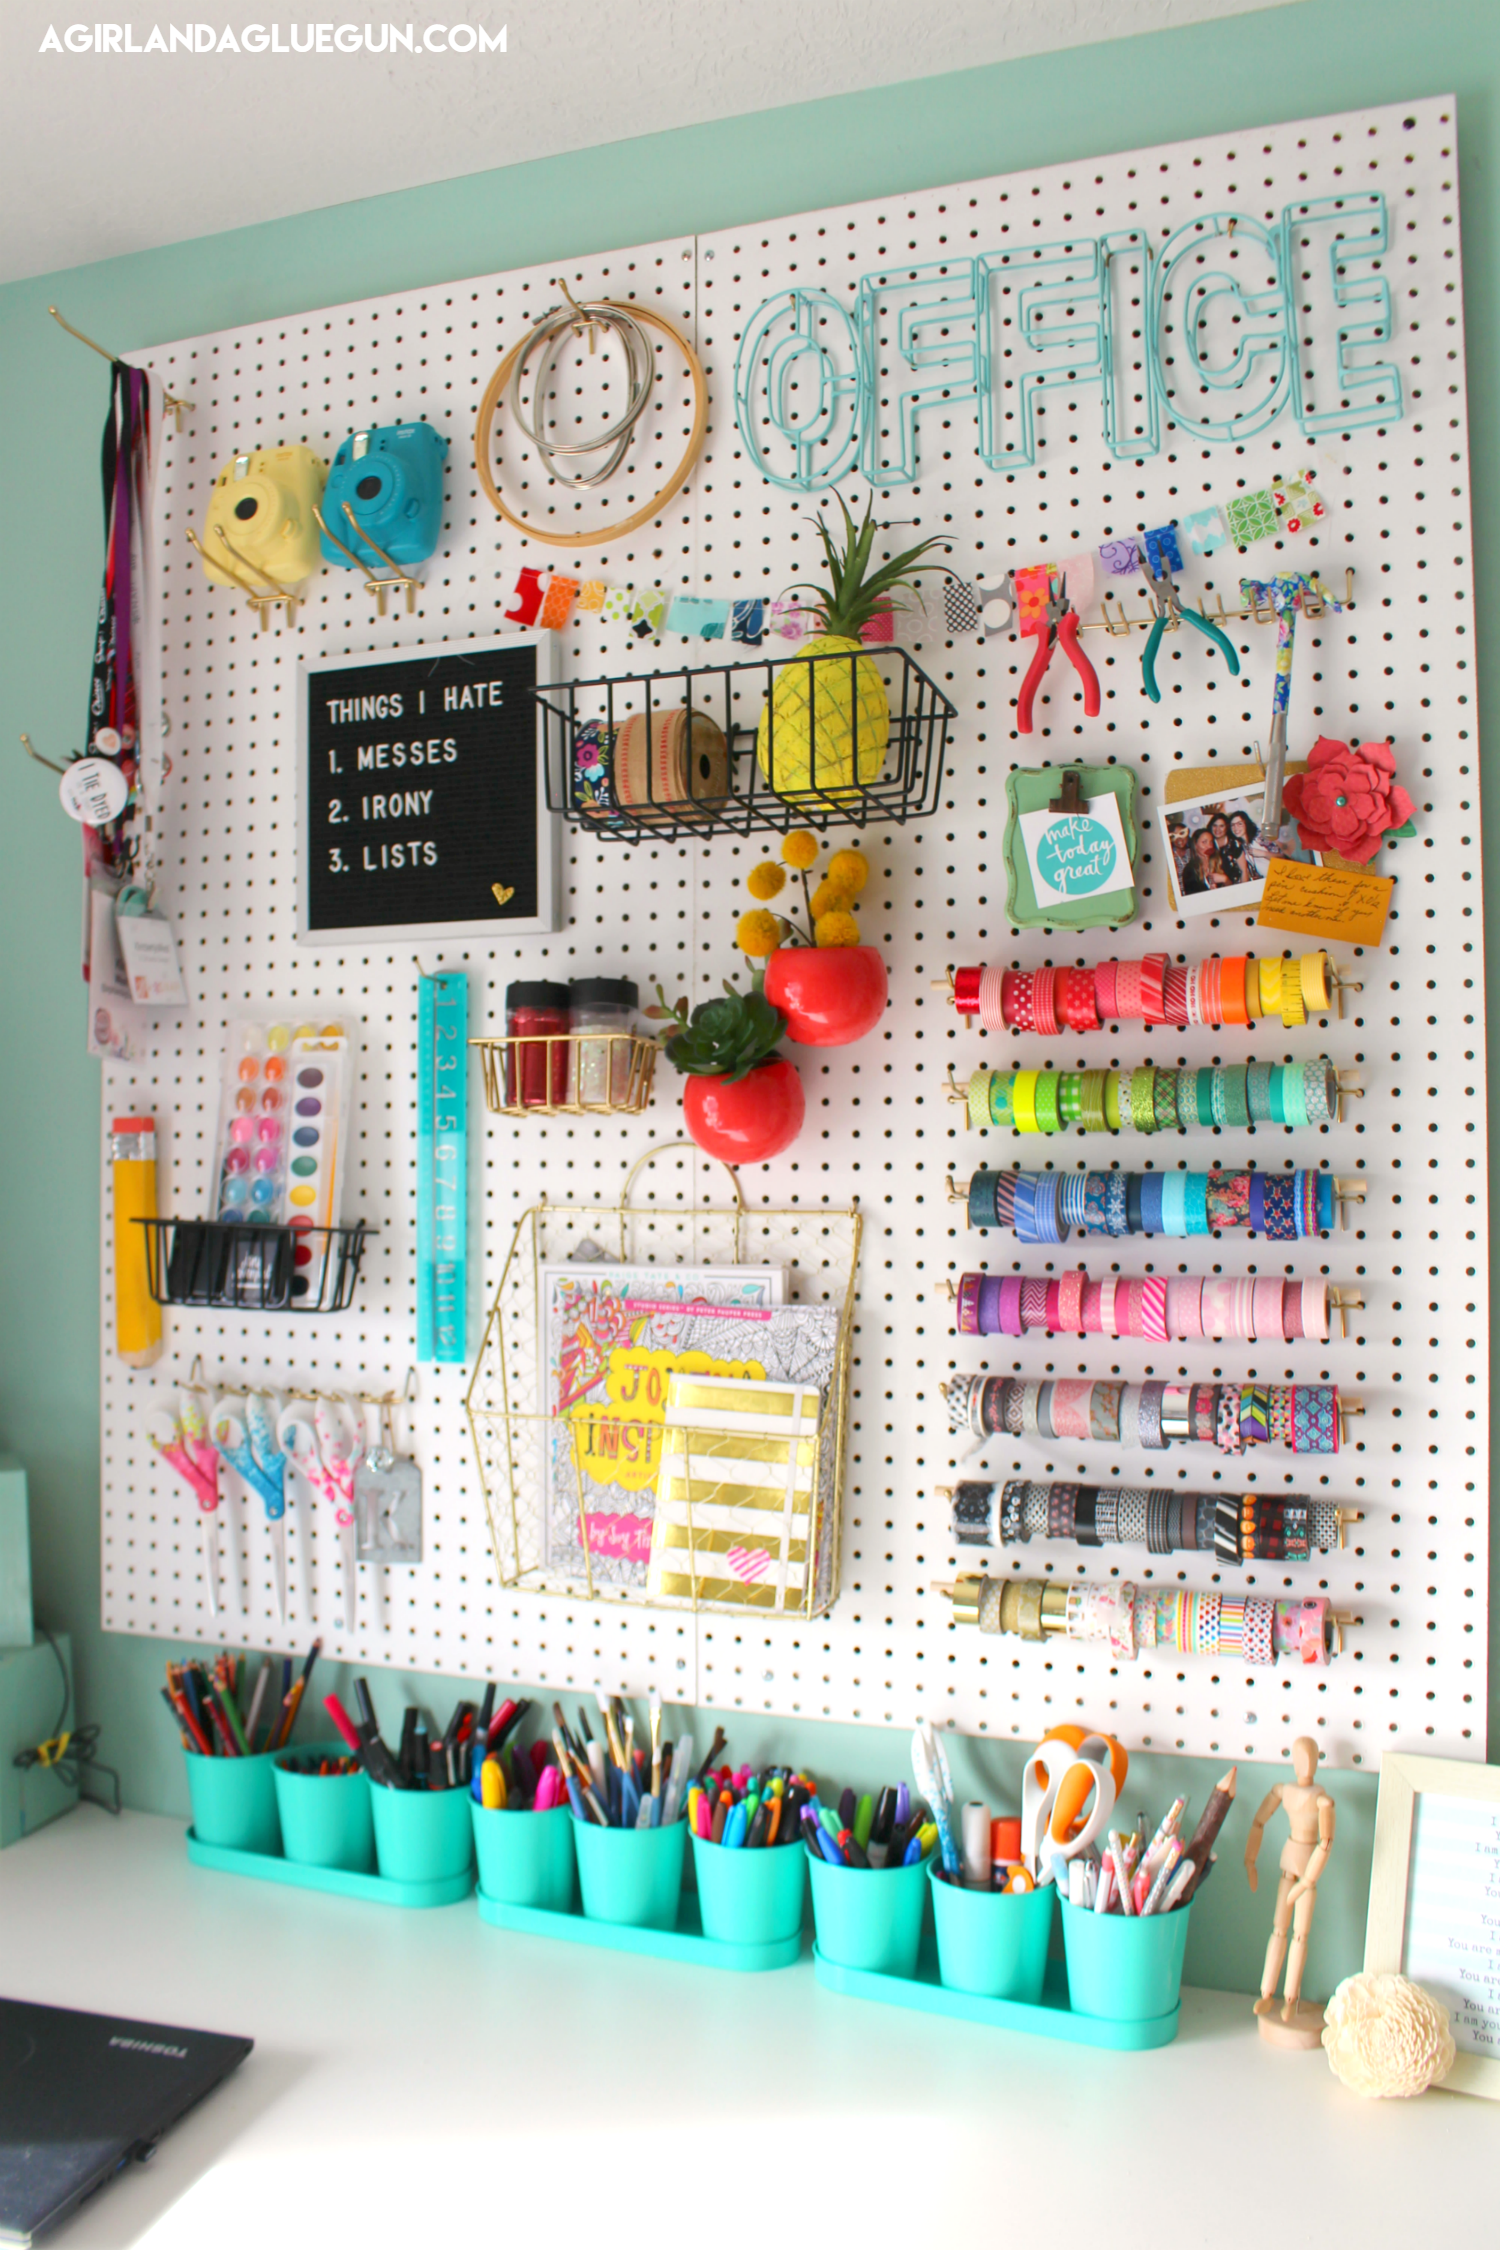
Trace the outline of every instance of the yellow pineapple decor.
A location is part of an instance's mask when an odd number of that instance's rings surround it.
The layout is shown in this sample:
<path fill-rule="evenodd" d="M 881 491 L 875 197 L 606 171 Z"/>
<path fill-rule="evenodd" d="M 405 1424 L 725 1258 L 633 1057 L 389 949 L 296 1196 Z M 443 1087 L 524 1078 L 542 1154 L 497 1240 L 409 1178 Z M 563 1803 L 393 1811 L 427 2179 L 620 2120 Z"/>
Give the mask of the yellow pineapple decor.
<path fill-rule="evenodd" d="M 920 571 L 941 569 L 920 559 L 942 541 L 930 538 L 872 571 L 870 565 L 877 528 L 869 502 L 858 526 L 841 496 L 835 495 L 843 517 L 843 545 L 840 549 L 821 513 L 816 519 L 826 558 L 828 583 L 798 588 L 817 594 L 821 631 L 779 673 L 757 729 L 757 758 L 761 772 L 776 794 L 786 797 L 810 792 L 834 802 L 847 801 L 853 784 L 866 785 L 878 777 L 886 759 L 891 715 L 884 682 L 874 661 L 861 651 L 860 631 L 897 590 L 912 586 Z"/>

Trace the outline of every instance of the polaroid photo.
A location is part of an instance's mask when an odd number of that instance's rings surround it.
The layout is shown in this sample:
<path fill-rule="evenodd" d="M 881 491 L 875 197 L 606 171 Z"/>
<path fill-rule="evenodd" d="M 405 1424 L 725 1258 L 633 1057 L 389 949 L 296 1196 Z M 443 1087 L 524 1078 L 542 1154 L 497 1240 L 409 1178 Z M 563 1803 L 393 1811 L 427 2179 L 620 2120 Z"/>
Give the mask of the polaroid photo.
<path fill-rule="evenodd" d="M 1302 848 L 1288 823 L 1274 855 L 1263 828 L 1264 781 L 1247 779 L 1238 789 L 1228 773 L 1222 785 L 1212 793 L 1158 805 L 1157 818 L 1176 911 L 1184 919 L 1219 914 L 1254 913 L 1259 906 L 1271 857 L 1292 858 L 1307 864 L 1321 864 L 1320 856 Z"/>

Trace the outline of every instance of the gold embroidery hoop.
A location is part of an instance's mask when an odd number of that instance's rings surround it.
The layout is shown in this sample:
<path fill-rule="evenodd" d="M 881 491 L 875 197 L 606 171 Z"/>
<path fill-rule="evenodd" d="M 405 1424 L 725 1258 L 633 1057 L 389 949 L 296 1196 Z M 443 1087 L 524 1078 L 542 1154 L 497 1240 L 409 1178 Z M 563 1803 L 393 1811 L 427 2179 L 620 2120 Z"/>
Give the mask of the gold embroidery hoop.
<path fill-rule="evenodd" d="M 703 366 L 689 342 L 666 318 L 637 304 L 599 299 L 599 307 L 621 313 L 664 336 L 682 352 L 694 385 L 694 417 L 684 453 L 670 477 L 650 502 L 621 519 L 594 530 L 545 531 L 514 512 L 500 495 L 489 459 L 495 413 L 516 363 L 531 337 L 524 337 L 504 356 L 490 379 L 479 409 L 475 437 L 475 461 L 480 482 L 492 505 L 505 522 L 540 543 L 570 549 L 599 545 L 632 532 L 656 517 L 682 487 L 701 453 L 706 434 L 708 398 Z"/>

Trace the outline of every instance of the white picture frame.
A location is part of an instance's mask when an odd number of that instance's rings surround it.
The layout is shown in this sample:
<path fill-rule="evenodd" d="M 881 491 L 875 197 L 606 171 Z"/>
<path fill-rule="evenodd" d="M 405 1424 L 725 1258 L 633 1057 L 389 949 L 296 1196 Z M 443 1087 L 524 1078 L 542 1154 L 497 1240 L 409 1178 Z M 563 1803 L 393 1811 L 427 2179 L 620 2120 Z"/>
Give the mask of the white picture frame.
<path fill-rule="evenodd" d="M 1500 1766 L 1387 1752 L 1381 1766 L 1364 1960 L 1366 1973 L 1400 1973 L 1434 1992 L 1454 2017 L 1454 1993 L 1423 1969 L 1431 1950 L 1424 1901 L 1416 1901 L 1424 1870 L 1413 1866 L 1413 1850 L 1423 1804 L 1492 1807 L 1493 1821 L 1475 1825 L 1482 1839 L 1492 1829 L 1497 1856 L 1488 1860 L 1497 1920 L 1486 1965 L 1500 1969 Z M 1441 2089 L 1500 2100 L 1500 2003 L 1489 2004 L 1495 2023 L 1496 2050 L 1493 2057 L 1460 2044 L 1453 2068 L 1440 2083 Z M 1413 1904 L 1417 1902 L 1424 1958 L 1412 1961 L 1411 1927 Z M 1460 2039 L 1460 2023 L 1454 2022 L 1454 2040 Z"/>
<path fill-rule="evenodd" d="M 531 649 L 534 653 L 534 686 L 540 691 L 555 677 L 555 633 L 522 630 L 485 639 L 370 651 L 362 655 L 298 661 L 296 692 L 296 768 L 297 846 L 296 936 L 300 945 L 345 947 L 436 944 L 465 939 L 496 941 L 555 933 L 561 927 L 561 817 L 548 809 L 546 795 L 545 712 L 539 699 L 535 709 L 535 836 L 536 912 L 532 915 L 483 918 L 429 916 L 402 923 L 315 925 L 312 920 L 312 853 L 324 843 L 315 833 L 310 783 L 310 709 L 314 683 L 323 676 L 442 664 Z M 496 879 L 503 883 L 508 876 L 497 855 Z"/>

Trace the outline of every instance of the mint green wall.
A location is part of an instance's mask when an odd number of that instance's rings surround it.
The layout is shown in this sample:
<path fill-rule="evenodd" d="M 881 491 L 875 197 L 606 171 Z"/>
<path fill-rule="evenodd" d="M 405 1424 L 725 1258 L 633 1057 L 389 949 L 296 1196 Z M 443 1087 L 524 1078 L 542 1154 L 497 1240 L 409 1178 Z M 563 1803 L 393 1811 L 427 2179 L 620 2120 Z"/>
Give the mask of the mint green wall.
<path fill-rule="evenodd" d="M 46 777 L 13 748 L 21 728 L 52 754 L 77 738 L 99 567 L 97 436 L 105 401 L 103 367 L 45 319 L 52 300 L 81 328 L 134 353 L 162 340 L 472 273 L 1117 149 L 1408 97 L 1458 91 L 1477 567 L 1482 602 L 1500 535 L 1500 464 L 1493 415 L 1500 336 L 1495 266 L 1500 232 L 1500 9 L 1457 0 L 1305 0 L 1270 12 L 796 107 L 350 205 L 0 288 L 0 403 L 3 407 L 6 588 L 0 619 L 0 735 L 9 774 L 0 894 L 0 1440 L 29 1463 L 39 1614 L 75 1636 L 79 1717 L 105 1720 L 107 1749 L 135 1805 L 185 1809 L 180 1763 L 156 1693 L 163 1649 L 98 1630 L 96 1067 L 86 1059 L 77 968 L 78 842 Z M 1254 1988 L 1268 1916 L 1266 1893 L 1250 1903 L 1237 1862 L 1243 1829 L 1272 1772 L 1245 1769 L 1222 1864 L 1195 1915 L 1188 1975 L 1232 1988 Z M 1374 1799 L 1372 1776 L 1334 1777 L 1342 1831 L 1315 1933 L 1310 1989 L 1324 1990 L 1359 1962 Z M 880 1781 L 904 1765 L 904 1739 L 875 1730 L 759 1722 L 733 1731 L 737 1754 L 777 1741 L 838 1782 Z M 1200 1804 L 1222 1761 L 1143 1758 L 1134 1767 L 1128 1802 L 1159 1806 L 1180 1789 Z M 954 1758 L 961 1792 L 1013 1798 L 1019 1753 L 979 1742 Z M 442 1702 L 453 1687 L 392 1677 L 377 1684 L 382 1707 L 396 1711 L 409 1692 Z M 1480 680 L 1483 719 L 1493 704 L 1487 669 Z"/>

